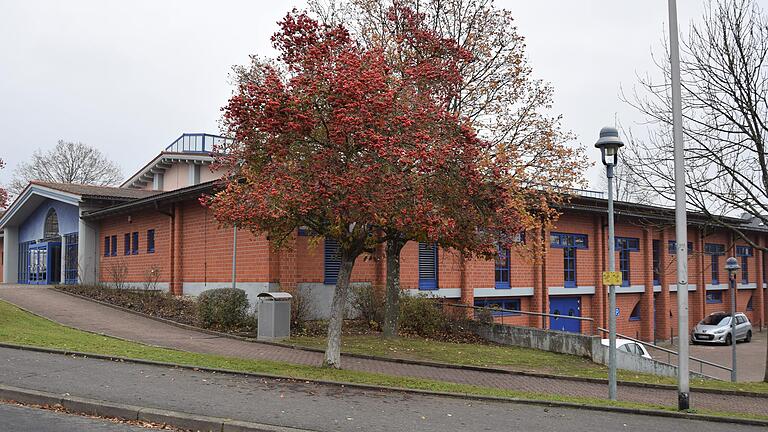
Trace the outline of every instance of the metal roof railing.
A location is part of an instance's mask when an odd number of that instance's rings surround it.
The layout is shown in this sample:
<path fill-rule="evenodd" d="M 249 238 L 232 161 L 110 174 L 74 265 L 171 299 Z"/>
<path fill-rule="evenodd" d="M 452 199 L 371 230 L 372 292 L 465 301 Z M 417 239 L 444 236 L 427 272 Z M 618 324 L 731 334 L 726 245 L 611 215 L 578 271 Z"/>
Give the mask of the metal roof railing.
<path fill-rule="evenodd" d="M 213 151 L 216 146 L 220 146 L 227 143 L 231 143 L 232 139 L 217 135 L 202 133 L 184 133 L 172 143 L 166 147 L 166 151 L 182 153 L 205 153 Z"/>

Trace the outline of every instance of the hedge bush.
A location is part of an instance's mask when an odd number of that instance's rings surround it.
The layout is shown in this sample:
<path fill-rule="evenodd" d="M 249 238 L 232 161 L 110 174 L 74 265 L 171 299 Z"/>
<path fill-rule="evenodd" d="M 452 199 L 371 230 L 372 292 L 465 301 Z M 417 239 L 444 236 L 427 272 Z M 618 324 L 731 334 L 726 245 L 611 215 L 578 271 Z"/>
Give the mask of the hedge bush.
<path fill-rule="evenodd" d="M 451 331 L 450 326 L 451 319 L 445 311 L 440 303 L 434 299 L 424 296 L 414 296 L 404 295 L 400 297 L 399 315 L 399 328 L 402 333 L 415 335 L 432 338 L 443 337 Z"/>
<path fill-rule="evenodd" d="M 232 288 L 219 288 L 205 291 L 200 294 L 198 298 L 198 319 L 201 326 L 205 328 L 212 328 L 220 330 L 234 330 L 241 329 L 252 326 L 253 319 L 249 315 L 249 304 L 246 293 L 242 289 Z"/>

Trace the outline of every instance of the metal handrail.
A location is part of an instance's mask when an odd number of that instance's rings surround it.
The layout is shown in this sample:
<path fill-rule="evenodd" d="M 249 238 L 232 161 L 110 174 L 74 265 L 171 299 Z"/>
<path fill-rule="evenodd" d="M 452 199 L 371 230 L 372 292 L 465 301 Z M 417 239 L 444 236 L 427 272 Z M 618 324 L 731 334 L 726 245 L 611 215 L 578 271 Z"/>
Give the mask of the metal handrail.
<path fill-rule="evenodd" d="M 617 333 L 617 337 L 639 343 L 669 354 L 678 355 L 678 352 L 656 345 L 652 343 L 643 341 L 624 335 Z M 689 359 L 700 363 L 700 373 L 703 369 L 703 365 L 707 365 L 727 371 L 731 371 L 732 369 L 728 367 L 721 365 L 702 359 L 697 358 L 689 355 Z M 598 327 L 598 330 L 604 333 L 608 333 L 609 331 L 601 327 Z M 672 363 L 671 362 L 668 357 L 668 363 Z"/>
<path fill-rule="evenodd" d="M 477 309 L 500 312 L 508 312 L 516 314 L 536 316 L 543 316 L 576 320 L 581 321 L 590 322 L 592 332 L 590 333 L 594 334 L 595 326 L 593 318 L 564 315 L 539 312 L 524 311 L 518 310 L 499 308 L 495 308 L 462 304 L 452 303 L 445 303 L 449 306 L 471 309 Z M 501 315 L 503 325 L 503 314 L 502 317 Z"/>

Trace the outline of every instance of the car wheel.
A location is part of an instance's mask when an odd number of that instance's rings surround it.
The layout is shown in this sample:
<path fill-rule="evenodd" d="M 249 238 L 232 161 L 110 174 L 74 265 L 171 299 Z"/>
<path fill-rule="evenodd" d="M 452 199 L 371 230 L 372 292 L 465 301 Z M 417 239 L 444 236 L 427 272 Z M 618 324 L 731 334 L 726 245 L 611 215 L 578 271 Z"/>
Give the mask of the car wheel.
<path fill-rule="evenodd" d="M 752 335 L 751 329 L 749 332 L 748 330 L 746 337 L 745 342 L 749 343 L 750 341 L 751 343 Z"/>
<path fill-rule="evenodd" d="M 730 335 L 729 333 L 726 337 L 725 341 L 725 345 L 731 345 L 733 342 L 731 333 Z"/>

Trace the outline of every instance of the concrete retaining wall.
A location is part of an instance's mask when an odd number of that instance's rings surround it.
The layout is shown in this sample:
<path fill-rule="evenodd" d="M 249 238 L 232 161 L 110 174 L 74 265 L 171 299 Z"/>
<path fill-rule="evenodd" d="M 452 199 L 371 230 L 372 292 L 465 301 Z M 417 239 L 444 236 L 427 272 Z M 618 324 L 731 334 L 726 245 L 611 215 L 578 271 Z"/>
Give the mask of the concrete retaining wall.
<path fill-rule="evenodd" d="M 515 346 L 538 349 L 546 351 L 579 356 L 589 358 L 596 363 L 607 365 L 609 353 L 608 347 L 603 346 L 599 337 L 574 333 L 515 326 L 492 324 L 478 324 L 475 331 L 479 336 L 489 341 L 503 345 Z M 638 355 L 617 351 L 617 368 L 630 371 L 670 377 L 677 377 L 677 367 L 655 360 L 647 359 Z M 698 373 L 690 372 L 691 377 L 698 378 L 712 378 Z"/>
<path fill-rule="evenodd" d="M 484 325 L 480 324 L 475 330 L 479 336 L 489 341 L 503 345 L 518 346 L 565 354 L 575 355 L 590 358 L 593 346 L 591 336 L 573 333 L 547 330 L 535 328 L 504 325 Z"/>

